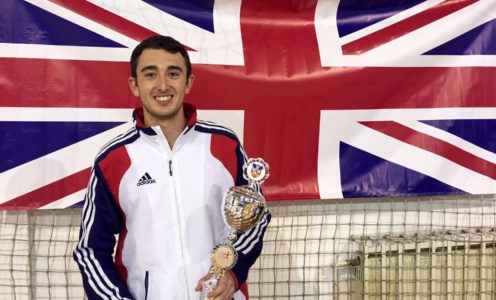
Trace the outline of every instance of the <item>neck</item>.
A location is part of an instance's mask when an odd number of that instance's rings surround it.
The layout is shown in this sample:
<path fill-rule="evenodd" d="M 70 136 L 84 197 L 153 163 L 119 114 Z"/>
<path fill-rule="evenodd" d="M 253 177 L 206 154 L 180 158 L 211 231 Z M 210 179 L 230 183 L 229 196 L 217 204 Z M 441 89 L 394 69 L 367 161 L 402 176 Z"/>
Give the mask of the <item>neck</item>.
<path fill-rule="evenodd" d="M 179 136 L 183 131 L 186 126 L 186 120 L 184 117 L 180 119 L 182 120 L 174 120 L 174 122 L 160 122 L 156 125 L 159 125 L 164 135 L 165 136 L 170 147 L 172 149 L 176 141 Z"/>
<path fill-rule="evenodd" d="M 184 129 L 186 127 L 187 121 L 182 110 L 180 110 L 177 115 L 171 118 L 167 118 L 159 119 L 153 117 L 149 115 L 145 112 L 144 118 L 146 126 L 160 126 L 161 129 L 171 149 L 172 149 L 177 139 Z"/>

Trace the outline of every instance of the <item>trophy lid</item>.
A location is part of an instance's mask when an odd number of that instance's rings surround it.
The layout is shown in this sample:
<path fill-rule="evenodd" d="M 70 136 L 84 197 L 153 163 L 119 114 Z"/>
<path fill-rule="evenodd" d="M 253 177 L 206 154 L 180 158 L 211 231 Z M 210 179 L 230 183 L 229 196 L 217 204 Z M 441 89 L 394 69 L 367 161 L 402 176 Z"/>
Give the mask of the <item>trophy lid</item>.
<path fill-rule="evenodd" d="M 262 194 L 259 193 L 250 186 L 248 185 L 245 185 L 241 186 L 234 186 L 230 188 L 229 189 L 226 194 L 227 197 L 233 197 L 236 199 L 243 199 L 244 202 L 265 202 L 265 199 Z"/>

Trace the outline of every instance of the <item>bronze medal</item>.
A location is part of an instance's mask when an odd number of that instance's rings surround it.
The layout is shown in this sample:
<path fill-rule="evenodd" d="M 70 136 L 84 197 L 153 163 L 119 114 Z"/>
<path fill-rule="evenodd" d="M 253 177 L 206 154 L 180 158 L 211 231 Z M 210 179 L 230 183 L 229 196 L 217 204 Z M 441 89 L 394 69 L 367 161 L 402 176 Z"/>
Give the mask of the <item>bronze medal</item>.
<path fill-rule="evenodd" d="M 214 269 L 221 270 L 231 269 L 236 264 L 237 260 L 237 254 L 235 250 L 232 246 L 225 244 L 220 244 L 215 247 L 212 251 L 210 257 L 211 255 L 212 266 L 213 264 Z"/>

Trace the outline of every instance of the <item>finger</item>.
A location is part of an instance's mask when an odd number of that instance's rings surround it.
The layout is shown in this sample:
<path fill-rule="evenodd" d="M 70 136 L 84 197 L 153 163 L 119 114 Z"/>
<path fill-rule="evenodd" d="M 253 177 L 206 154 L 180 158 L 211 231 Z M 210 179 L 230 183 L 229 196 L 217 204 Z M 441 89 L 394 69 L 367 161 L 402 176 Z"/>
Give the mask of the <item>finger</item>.
<path fill-rule="evenodd" d="M 195 291 L 201 291 L 203 288 L 203 284 L 204 280 L 202 279 L 200 279 L 197 283 L 196 288 L 195 286 Z"/>
<path fill-rule="evenodd" d="M 203 282 L 204 282 L 209 279 L 212 275 L 211 273 L 207 273 L 207 274 L 200 278 L 201 279 L 197 282 L 197 286 L 195 287 L 195 291 L 201 291 L 203 288 Z"/>
<path fill-rule="evenodd" d="M 217 300 L 221 300 L 225 299 L 228 300 L 232 299 L 232 297 L 235 291 L 234 288 L 234 284 L 231 279 L 231 278 L 222 277 L 219 281 L 218 285 L 217 286 L 214 290 L 207 294 L 207 296 L 211 298 L 213 297 Z"/>
<path fill-rule="evenodd" d="M 232 294 L 227 290 L 223 290 L 219 295 L 215 296 L 214 297 L 215 300 L 231 300 L 232 298 Z"/>
<path fill-rule="evenodd" d="M 215 298 L 221 295 L 222 290 L 218 289 L 218 286 L 217 288 L 213 290 L 208 293 L 207 292 L 207 297 L 210 298 Z"/>
<path fill-rule="evenodd" d="M 218 284 L 212 291 L 210 291 L 207 295 L 207 297 L 211 298 L 215 298 L 221 295 L 223 291 L 225 288 L 221 282 L 220 280 Z"/>

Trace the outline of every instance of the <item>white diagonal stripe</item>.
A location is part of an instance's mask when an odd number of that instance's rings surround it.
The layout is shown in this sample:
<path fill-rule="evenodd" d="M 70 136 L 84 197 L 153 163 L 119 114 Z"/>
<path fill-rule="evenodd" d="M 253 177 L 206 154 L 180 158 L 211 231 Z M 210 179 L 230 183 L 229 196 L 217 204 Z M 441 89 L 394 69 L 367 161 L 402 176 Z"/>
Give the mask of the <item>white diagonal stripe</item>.
<path fill-rule="evenodd" d="M 444 141 L 461 149 L 476 156 L 488 161 L 496 164 L 496 153 L 494 153 L 469 142 L 459 137 L 448 132 L 421 122 L 409 120 L 401 120 L 396 122 L 410 128 L 414 130 L 431 136 L 437 139 Z"/>
<path fill-rule="evenodd" d="M 408 18 L 432 7 L 446 0 L 427 0 L 416 5 L 410 8 L 400 12 L 390 17 L 373 24 L 362 29 L 349 34 L 340 38 L 341 45 L 343 45 L 371 34 Z"/>
<path fill-rule="evenodd" d="M 129 37 L 111 29 L 110 28 L 78 14 L 64 7 L 54 3 L 50 1 L 42 0 L 25 0 L 25 1 L 34 5 L 49 12 L 80 26 L 88 29 L 100 35 L 116 42 L 120 44 L 129 48 L 134 48 L 139 42 L 135 40 L 130 38 Z"/>
<path fill-rule="evenodd" d="M 342 198 L 339 153 L 339 145 L 343 142 L 384 159 L 434 178 L 454 187 L 472 194 L 488 194 L 496 192 L 496 180 L 463 167 L 438 155 L 400 141 L 362 125 L 357 122 L 364 121 L 397 121 L 402 124 L 410 125 L 421 120 L 450 120 L 493 119 L 496 114 L 496 108 L 487 107 L 485 108 L 455 108 L 356 110 L 321 111 L 319 138 L 318 167 L 318 179 L 321 198 L 330 199 Z M 419 129 L 424 132 L 453 144 L 483 159 L 494 162 L 494 155 L 475 145 L 469 147 L 466 143 L 458 143 L 459 139 L 441 133 L 437 130 L 418 125 L 414 125 L 412 129 Z"/>
<path fill-rule="evenodd" d="M 6 188 L 0 190 L 0 203 L 2 203 L 32 191 L 92 166 L 98 148 L 106 142 L 131 126 L 131 123 L 125 123 L 69 146 L 58 150 L 49 154 L 6 171 L 0 174 L 0 182 L 6 183 Z"/>
<path fill-rule="evenodd" d="M 215 33 L 210 32 L 180 19 L 172 15 L 160 10 L 149 4 L 143 1 L 133 0 L 108 1 L 102 0 L 91 0 L 89 1 L 111 12 L 160 34 L 172 36 L 180 42 L 196 50 L 189 53 L 192 63 L 234 65 L 244 65 L 244 60 L 240 24 L 241 0 L 217 0 L 214 4 L 213 16 Z"/>
<path fill-rule="evenodd" d="M 337 16 L 339 1 L 329 0 L 320 0 L 317 5 L 315 16 L 315 27 L 322 67 L 342 66 L 357 67 L 437 67 L 464 66 L 496 66 L 496 55 L 420 55 L 486 22 L 496 18 L 496 0 L 481 0 L 443 18 L 369 51 L 359 55 L 344 55 L 341 48 L 342 44 L 359 38 L 402 20 L 407 16 L 436 4 L 437 1 L 426 1 L 403 12 L 340 39 L 337 23 Z"/>
<path fill-rule="evenodd" d="M 370 59 L 383 59 L 387 57 L 390 60 L 404 60 L 418 56 L 461 35 L 470 30 L 496 18 L 496 2 L 492 0 L 482 0 L 471 5 L 406 34 L 363 54 Z"/>
<path fill-rule="evenodd" d="M 86 189 L 82 189 L 82 190 L 76 192 L 59 199 L 41 207 L 38 209 L 57 209 L 66 208 L 78 203 L 83 200 L 85 195 Z"/>
<path fill-rule="evenodd" d="M 104 61 L 125 62 L 129 61 L 132 49 L 126 48 L 93 47 L 73 46 L 42 45 L 34 44 L 24 44 L 0 43 L 0 57 L 21 58 L 48 59 L 79 60 Z"/>
<path fill-rule="evenodd" d="M 68 122 L 128 122 L 132 120 L 132 109 L 117 109 L 95 108 L 69 108 L 49 107 L 45 108 L 31 107 L 0 107 L 0 121 L 11 121 L 20 122 L 24 121 L 61 122 L 65 121 Z"/>

